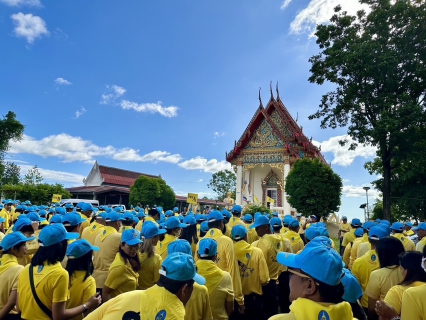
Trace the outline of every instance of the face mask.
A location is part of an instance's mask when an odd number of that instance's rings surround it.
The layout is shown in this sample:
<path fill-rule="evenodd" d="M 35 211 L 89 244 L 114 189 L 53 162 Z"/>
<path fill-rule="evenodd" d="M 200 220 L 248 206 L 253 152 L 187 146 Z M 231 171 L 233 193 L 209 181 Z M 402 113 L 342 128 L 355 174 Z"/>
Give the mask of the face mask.
<path fill-rule="evenodd" d="M 425 267 L 426 261 L 426 257 L 425 257 L 423 258 L 422 259 L 421 266 L 426 273 L 426 265 Z"/>

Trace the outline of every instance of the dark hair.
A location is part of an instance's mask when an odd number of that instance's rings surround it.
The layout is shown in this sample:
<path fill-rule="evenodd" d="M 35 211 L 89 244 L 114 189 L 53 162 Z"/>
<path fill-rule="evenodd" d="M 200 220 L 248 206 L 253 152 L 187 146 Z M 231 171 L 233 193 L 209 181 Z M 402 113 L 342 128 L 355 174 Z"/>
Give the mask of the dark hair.
<path fill-rule="evenodd" d="M 74 232 L 74 231 L 78 226 L 79 225 L 75 226 L 64 226 L 68 233 L 69 232 Z"/>
<path fill-rule="evenodd" d="M 181 288 L 185 285 L 191 286 L 194 284 L 194 280 L 181 281 L 173 280 L 168 278 L 163 275 L 160 275 L 159 282 L 158 280 L 157 284 L 159 287 L 163 287 L 171 293 L 175 295 L 176 295 Z"/>
<path fill-rule="evenodd" d="M 359 320 L 366 320 L 368 319 L 366 314 L 365 313 L 364 309 L 362 307 L 359 303 L 350 303 L 352 309 L 353 317 Z"/>
<path fill-rule="evenodd" d="M 426 273 L 423 269 L 421 265 L 422 257 L 422 253 L 415 251 L 409 251 L 403 253 L 399 255 L 399 261 L 401 266 L 408 271 L 405 278 L 401 283 L 401 285 L 406 286 L 410 285 L 416 281 L 426 282 Z"/>
<path fill-rule="evenodd" d="M 209 229 L 216 228 L 216 229 L 220 229 L 222 220 L 214 220 L 216 221 L 208 222 Z"/>
<path fill-rule="evenodd" d="M 386 237 L 379 240 L 377 244 L 376 251 L 377 252 L 380 264 L 380 268 L 383 268 L 392 266 L 399 265 L 399 260 L 398 256 L 405 251 L 401 241 L 393 237 Z"/>
<path fill-rule="evenodd" d="M 122 249 L 120 245 L 119 252 L 125 264 L 126 263 L 128 262 L 131 266 L 134 272 L 139 272 L 141 269 L 141 264 L 139 259 L 139 255 L 137 253 L 135 257 L 128 256 Z M 122 246 L 126 244 L 124 242 L 120 244 L 122 245 Z"/>
<path fill-rule="evenodd" d="M 200 228 L 200 238 L 203 238 L 206 234 L 208 232 L 203 232 Z"/>
<path fill-rule="evenodd" d="M 173 235 L 173 233 L 176 229 L 180 229 L 178 228 L 173 228 L 171 229 L 166 229 L 166 233 L 170 235 Z"/>
<path fill-rule="evenodd" d="M 12 249 L 17 250 L 19 250 L 22 246 L 26 244 L 25 240 L 24 242 L 21 242 L 10 248 L 11 249 L 5 250 L 4 249 L 3 254 L 11 254 Z"/>
<path fill-rule="evenodd" d="M 274 232 L 279 231 L 282 229 L 282 226 L 273 226 L 273 228 Z"/>
<path fill-rule="evenodd" d="M 182 229 L 182 232 L 180 238 L 181 239 L 187 240 L 190 244 L 195 243 L 193 244 L 197 244 L 199 240 L 197 234 L 197 225 L 188 225 L 187 227 Z"/>
<path fill-rule="evenodd" d="M 63 241 L 47 247 L 41 246 L 39 248 L 32 258 L 31 265 L 33 266 L 42 265 L 46 260 L 48 264 L 52 265 L 63 260 L 65 256 L 68 244 L 67 240 L 63 240 Z"/>
<path fill-rule="evenodd" d="M 30 225 L 26 225 L 22 227 L 19 231 L 23 233 L 28 232 L 34 233 L 34 230 L 32 226 Z"/>
<path fill-rule="evenodd" d="M 122 225 L 127 226 L 133 226 L 131 225 L 135 222 L 131 219 L 125 219 L 127 220 L 122 220 Z"/>
<path fill-rule="evenodd" d="M 159 211 L 158 213 L 157 209 L 153 208 L 154 209 L 151 209 L 148 211 L 148 215 L 152 217 L 156 216 L 158 214 L 159 216 Z"/>
<path fill-rule="evenodd" d="M 339 303 L 343 301 L 344 288 L 341 282 L 338 285 L 332 286 L 319 281 L 315 279 L 315 280 L 319 285 L 317 286 L 321 297 L 322 297 L 322 302 L 327 303 L 331 303 L 335 304 Z"/>
<path fill-rule="evenodd" d="M 165 234 L 161 234 L 160 236 L 159 234 L 159 240 L 160 242 L 164 240 L 165 238 Z"/>
<path fill-rule="evenodd" d="M 423 249 L 423 257 L 426 257 L 426 246 L 424 246 Z"/>
<path fill-rule="evenodd" d="M 299 227 L 300 229 L 300 226 L 296 226 L 296 227 L 289 226 L 289 228 L 288 226 L 289 230 L 294 231 L 296 232 Z"/>
<path fill-rule="evenodd" d="M 75 259 L 68 259 L 67 264 L 65 269 L 68 271 L 69 275 L 70 282 L 71 284 L 71 278 L 75 271 L 86 271 L 86 274 L 83 281 L 85 281 L 93 272 L 94 268 L 92 260 L 93 252 L 91 249 L 89 252 L 79 258 Z"/>

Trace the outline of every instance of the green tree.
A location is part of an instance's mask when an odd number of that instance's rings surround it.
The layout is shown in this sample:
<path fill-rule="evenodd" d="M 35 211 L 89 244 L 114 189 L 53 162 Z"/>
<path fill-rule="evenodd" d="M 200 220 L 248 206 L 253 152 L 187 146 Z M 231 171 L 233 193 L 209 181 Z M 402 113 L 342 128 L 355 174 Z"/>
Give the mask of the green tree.
<path fill-rule="evenodd" d="M 39 205 L 44 204 L 51 202 L 53 194 L 58 194 L 62 195 L 62 198 L 71 198 L 72 196 L 68 191 L 64 189 L 63 185 L 59 184 L 39 184 L 35 185 L 27 184 L 20 184 L 18 185 L 5 185 L 1 187 L 1 190 L 4 194 L 6 198 L 19 199 L 22 201 L 29 200 L 31 201 L 31 203 Z"/>
<path fill-rule="evenodd" d="M 0 176 L 2 176 L 6 165 L 3 164 L 4 155 L 9 149 L 10 145 L 10 141 L 20 141 L 23 136 L 24 127 L 16 118 L 16 114 L 10 110 L 1 120 L 0 118 Z"/>
<path fill-rule="evenodd" d="M 0 185 L 4 185 L 8 184 L 15 185 L 19 183 L 20 181 L 20 167 L 14 163 L 12 162 L 6 162 L 4 167 L 4 171 L 2 176 Z"/>
<path fill-rule="evenodd" d="M 207 186 L 214 191 L 217 195 L 219 201 L 223 201 L 227 197 L 227 193 L 230 192 L 232 193 L 232 198 L 236 199 L 236 183 L 237 177 L 235 173 L 229 170 L 224 170 L 213 174 Z"/>
<path fill-rule="evenodd" d="M 288 201 L 290 205 L 306 216 L 313 214 L 327 218 L 330 213 L 338 211 L 341 203 L 341 197 L 343 184 L 339 175 L 335 173 L 329 166 L 323 163 L 318 159 L 298 159 L 286 179 L 286 191 L 289 196 Z"/>
<path fill-rule="evenodd" d="M 23 181 L 24 184 L 31 185 L 37 185 L 42 183 L 43 179 L 42 175 L 41 174 L 38 169 L 37 165 L 35 165 L 32 169 L 28 170 L 27 174 L 25 174 Z"/>
<path fill-rule="evenodd" d="M 424 80 L 426 72 L 426 1 L 359 0 L 369 6 L 371 10 L 368 14 L 364 11 L 359 11 L 356 16 L 350 16 L 338 6 L 329 24 L 317 26 L 316 37 L 321 52 L 309 59 L 312 64 L 310 82 L 321 85 L 329 81 L 337 87 L 323 96 L 318 111 L 308 118 L 321 118 L 321 128 L 346 127 L 348 136 L 354 141 L 349 148 L 353 150 L 360 144 L 377 146 L 383 174 L 383 181 L 381 188 L 385 217 L 391 219 L 391 179 L 393 167 L 392 160 L 410 150 L 415 141 L 416 129 L 425 125 L 425 109 L 426 105 Z M 349 141 L 343 140 L 342 145 Z"/>
<path fill-rule="evenodd" d="M 266 206 L 258 205 L 254 204 L 250 204 L 245 207 L 244 208 L 243 214 L 251 214 L 253 217 L 256 212 L 259 212 L 263 214 L 266 213 L 271 213 L 271 210 Z"/>
<path fill-rule="evenodd" d="M 134 205 L 138 203 L 138 202 L 145 206 L 147 205 L 151 207 L 154 205 L 162 206 L 164 208 L 169 208 L 173 207 L 176 201 L 175 193 L 171 187 L 167 185 L 165 181 L 161 179 L 157 178 L 151 178 L 144 176 L 139 176 L 130 188 L 130 197 L 129 199 L 130 203 Z"/>

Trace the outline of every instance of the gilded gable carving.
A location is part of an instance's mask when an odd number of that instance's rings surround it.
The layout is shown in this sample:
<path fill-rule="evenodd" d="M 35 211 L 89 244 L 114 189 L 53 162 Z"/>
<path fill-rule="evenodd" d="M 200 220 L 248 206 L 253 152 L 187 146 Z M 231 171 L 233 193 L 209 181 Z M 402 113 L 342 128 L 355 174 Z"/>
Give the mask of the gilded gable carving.
<path fill-rule="evenodd" d="M 292 137 L 292 135 L 290 131 L 284 124 L 282 119 L 279 114 L 275 109 L 271 114 L 270 117 L 273 122 L 279 129 L 282 134 L 287 137 Z"/>
<path fill-rule="evenodd" d="M 252 136 L 252 137 L 247 144 L 246 149 L 262 148 L 280 148 L 284 147 L 283 143 L 272 133 L 272 127 L 268 124 L 266 120 L 263 120 L 259 126 L 255 131 Z"/>

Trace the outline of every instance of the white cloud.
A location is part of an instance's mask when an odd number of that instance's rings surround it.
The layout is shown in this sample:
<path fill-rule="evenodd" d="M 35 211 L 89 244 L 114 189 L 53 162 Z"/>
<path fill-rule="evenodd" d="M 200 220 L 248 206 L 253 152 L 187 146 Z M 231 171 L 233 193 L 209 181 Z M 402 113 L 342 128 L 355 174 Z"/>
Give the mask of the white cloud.
<path fill-rule="evenodd" d="M 290 4 L 292 0 L 284 0 L 284 1 L 281 6 L 281 8 L 280 6 L 281 10 L 283 10 Z"/>
<path fill-rule="evenodd" d="M 178 154 L 170 154 L 169 152 L 161 151 L 154 151 L 149 153 L 142 156 L 138 154 L 139 150 L 129 149 L 131 148 L 126 148 L 114 154 L 113 159 L 122 161 L 137 162 L 158 162 L 158 161 L 171 163 L 176 164 L 181 160 L 181 156 Z"/>
<path fill-rule="evenodd" d="M 368 5 L 363 5 L 357 0 L 311 0 L 306 8 L 299 12 L 291 23 L 290 28 L 290 33 L 298 34 L 307 33 L 312 37 L 315 31 L 316 25 L 328 22 L 334 13 L 334 9 L 337 5 L 341 5 L 343 10 L 347 11 L 349 15 L 354 15 L 358 11 L 362 9 L 368 10 Z M 285 0 L 281 7 L 281 9 L 285 8 L 292 0 Z"/>
<path fill-rule="evenodd" d="M 107 85 L 106 88 L 107 88 L 107 92 L 102 95 L 101 98 L 100 104 L 109 104 L 116 103 L 116 99 L 117 99 L 123 95 L 126 91 L 124 88 L 116 85 Z"/>
<path fill-rule="evenodd" d="M 366 146 L 360 145 L 354 150 L 348 150 L 350 144 L 354 141 L 349 137 L 347 137 L 348 143 L 344 146 L 339 145 L 339 140 L 344 140 L 346 136 L 337 136 L 329 138 L 331 139 L 322 142 L 312 141 L 317 147 L 321 146 L 321 153 L 332 152 L 335 158 L 332 160 L 332 164 L 340 165 L 345 167 L 351 165 L 356 157 L 362 157 L 366 159 L 373 157 L 376 155 L 377 148 L 373 146 L 368 145 Z"/>
<path fill-rule="evenodd" d="M 203 179 L 199 179 L 200 180 L 196 181 L 200 183 L 204 181 Z"/>
<path fill-rule="evenodd" d="M 0 2 L 5 4 L 9 6 L 41 6 L 41 4 L 40 0 L 0 0 Z"/>
<path fill-rule="evenodd" d="M 49 35 L 49 31 L 47 30 L 45 21 L 41 17 L 30 14 L 24 14 L 20 12 L 19 13 L 11 15 L 11 19 L 12 19 L 15 26 L 14 31 L 15 36 L 22 37 L 26 38 L 28 43 L 32 44 L 36 38 L 40 38 L 44 35 Z"/>
<path fill-rule="evenodd" d="M 179 166 L 187 170 L 201 170 L 205 172 L 212 173 L 227 169 L 230 170 L 231 166 L 228 162 L 224 161 L 219 161 L 215 159 L 208 160 L 202 157 L 198 157 L 187 160 L 178 164 L 178 166 Z"/>
<path fill-rule="evenodd" d="M 87 111 L 83 106 L 81 109 L 76 111 L 75 114 L 75 119 L 77 119 Z"/>
<path fill-rule="evenodd" d="M 73 84 L 67 80 L 63 78 L 60 77 L 54 80 L 54 81 L 56 85 L 63 85 L 67 86 Z"/>
<path fill-rule="evenodd" d="M 366 200 L 366 192 L 363 188 L 363 186 L 344 185 L 342 190 L 342 194 L 346 197 L 351 198 L 365 198 Z M 368 186 L 371 188 L 368 192 L 369 201 L 370 199 L 372 200 L 379 197 L 380 193 L 378 190 L 373 189 L 371 185 Z"/>
<path fill-rule="evenodd" d="M 56 183 L 68 184 L 77 185 L 82 185 L 85 176 L 73 173 L 52 170 L 40 168 L 38 169 L 43 178 L 45 182 Z M 34 167 L 30 165 L 20 165 L 21 169 L 21 175 L 24 176 L 29 170 Z"/>
<path fill-rule="evenodd" d="M 188 196 L 188 193 L 194 193 L 198 194 L 198 198 L 201 199 L 204 197 L 206 197 L 210 199 L 216 199 L 217 197 L 217 195 L 215 193 L 211 192 L 200 192 L 195 190 L 192 190 L 188 191 L 175 191 L 175 194 L 179 196 Z"/>
<path fill-rule="evenodd" d="M 175 117 L 177 116 L 177 112 L 179 108 L 175 106 L 164 107 L 162 106 L 160 101 L 156 103 L 144 103 L 140 104 L 126 100 L 122 100 L 120 106 L 121 104 L 122 109 L 127 110 L 133 109 L 137 112 L 141 112 L 158 113 L 163 116 L 170 118 Z"/>
<path fill-rule="evenodd" d="M 223 137 L 225 134 L 225 132 L 219 133 L 221 132 L 214 132 L 214 138 Z"/>

